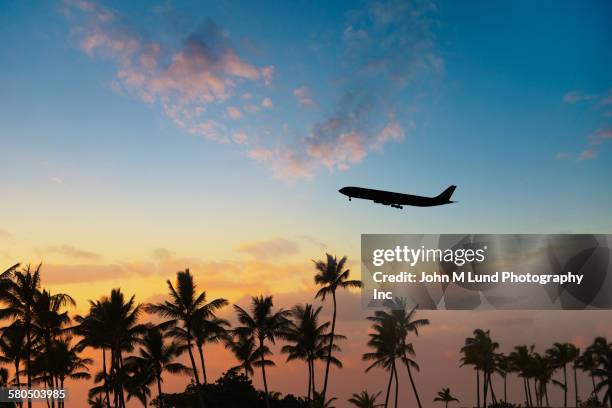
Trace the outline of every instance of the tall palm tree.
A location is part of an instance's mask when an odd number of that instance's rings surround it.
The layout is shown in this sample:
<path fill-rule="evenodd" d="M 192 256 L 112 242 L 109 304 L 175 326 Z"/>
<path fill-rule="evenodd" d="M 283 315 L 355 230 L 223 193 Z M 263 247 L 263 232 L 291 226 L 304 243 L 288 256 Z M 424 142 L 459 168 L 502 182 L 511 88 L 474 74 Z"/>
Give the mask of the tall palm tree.
<path fill-rule="evenodd" d="M 398 391 L 396 373 L 397 375 L 396 363 L 396 359 L 404 355 L 404 350 L 400 349 L 401 342 L 397 322 L 392 316 L 387 314 L 370 317 L 373 322 L 372 328 L 373 332 L 369 334 L 368 347 L 374 349 L 374 352 L 364 353 L 362 357 L 363 361 L 372 361 L 372 364 L 367 367 L 365 371 L 368 372 L 375 367 L 379 367 L 389 371 L 389 379 L 386 392 L 384 407 L 387 408 L 389 403 L 391 387 L 393 380 L 396 379 L 396 385 L 395 394 L 397 403 L 397 397 Z"/>
<path fill-rule="evenodd" d="M 308 368 L 308 383 L 307 400 L 311 401 L 311 395 L 314 395 L 316 391 L 315 380 L 315 361 L 318 359 L 327 359 L 327 345 L 330 339 L 330 335 L 327 331 L 330 325 L 329 321 L 319 325 L 319 317 L 322 307 L 315 308 L 311 304 L 297 305 L 291 310 L 291 315 L 292 319 L 289 323 L 285 335 L 285 339 L 291 344 L 285 345 L 281 351 L 288 354 L 287 361 L 300 360 L 306 361 Z M 332 364 L 341 367 L 342 365 L 338 359 L 332 356 Z M 334 351 L 340 351 L 339 347 L 334 344 Z M 335 335 L 335 339 L 340 339 L 345 336 Z"/>
<path fill-rule="evenodd" d="M 515 347 L 513 352 L 510 353 L 509 357 L 513 371 L 516 371 L 523 381 L 526 403 L 527 408 L 532 406 L 531 389 L 529 380 L 532 376 L 532 370 L 534 351 L 534 346 L 521 345 Z"/>
<path fill-rule="evenodd" d="M 230 371 L 243 371 L 245 376 L 248 378 L 254 374 L 254 367 L 268 366 L 268 367 L 276 365 L 273 361 L 267 359 L 266 356 L 273 354 L 266 345 L 262 348 L 257 346 L 255 338 L 252 336 L 241 334 L 236 334 L 233 339 L 229 339 L 226 343 L 226 347 L 232 352 L 240 364 L 231 368 Z M 263 354 L 263 359 L 261 358 L 261 354 Z"/>
<path fill-rule="evenodd" d="M 0 320 L 7 319 L 12 319 L 19 322 L 22 325 L 26 335 L 26 345 L 25 368 L 27 380 L 27 388 L 32 388 L 32 379 L 33 375 L 31 367 L 32 363 L 33 335 L 33 308 L 40 293 L 40 265 L 33 269 L 29 265 L 20 270 L 14 268 L 8 270 L 3 273 L 4 279 L 2 279 L 2 294 L 1 299 L 5 306 L 0 312 Z M 28 398 L 28 408 L 32 407 L 32 401 Z"/>
<path fill-rule="evenodd" d="M 510 361 L 508 357 L 502 353 L 498 353 L 495 357 L 495 368 L 498 374 L 502 377 L 503 381 L 504 398 L 504 402 L 507 402 L 507 377 L 511 370 Z"/>
<path fill-rule="evenodd" d="M 265 369 L 266 365 L 264 361 L 265 355 L 264 351 L 265 341 L 267 340 L 274 344 L 276 338 L 283 336 L 287 328 L 289 311 L 281 309 L 277 311 L 273 311 L 273 301 L 272 296 L 258 296 L 252 298 L 250 313 L 235 304 L 234 307 L 239 322 L 242 326 L 235 329 L 237 335 L 252 336 L 257 340 L 260 351 L 259 354 L 265 395 L 266 407 L 270 408 L 268 388 Z"/>
<path fill-rule="evenodd" d="M 206 292 L 197 293 L 197 286 L 194 281 L 193 276 L 187 268 L 186 270 L 177 272 L 175 285 L 169 280 L 166 281 L 169 291 L 170 299 L 158 304 L 150 304 L 145 307 L 147 312 L 156 314 L 168 319 L 165 323 L 166 326 L 179 326 L 184 330 L 187 349 L 190 359 L 192 367 L 194 379 L 198 386 L 201 384 L 192 348 L 194 341 L 194 333 L 192 325 L 197 318 L 208 319 L 215 318 L 215 311 L 228 304 L 227 300 L 221 298 L 213 300 L 209 302 L 206 301 Z"/>
<path fill-rule="evenodd" d="M 418 364 L 408 356 L 415 356 L 414 348 L 412 344 L 408 342 L 408 336 L 411 334 L 418 336 L 420 329 L 430 324 L 429 319 L 416 319 L 417 308 L 416 306 L 409 310 L 406 303 L 405 299 L 399 298 L 395 298 L 394 300 L 387 302 L 386 306 L 389 308 L 389 312 L 396 322 L 398 326 L 399 333 L 398 333 L 400 344 L 399 343 L 400 350 L 403 350 L 403 355 L 399 356 L 406 367 L 414 394 L 417 401 L 417 405 L 421 408 L 422 406 L 413 376 L 412 369 L 419 370 Z M 374 316 L 384 315 L 386 313 L 379 311 Z"/>
<path fill-rule="evenodd" d="M 129 357 L 125 361 L 136 368 L 137 375 L 140 368 L 144 368 L 144 371 L 150 373 L 157 384 L 158 396 L 161 397 L 162 393 L 162 389 L 161 385 L 163 381 L 162 376 L 165 371 L 175 374 L 191 374 L 193 371 L 181 363 L 175 361 L 185 350 L 186 346 L 172 342 L 166 345 L 166 337 L 159 327 L 148 326 L 140 342 L 141 346 L 138 351 L 138 355 Z"/>
<path fill-rule="evenodd" d="M 451 402 L 459 402 L 459 400 L 453 396 L 452 395 L 450 391 L 450 388 L 443 388 L 442 390 L 438 392 L 438 397 L 434 398 L 434 402 L 443 402 L 445 403 L 445 407 L 448 408 L 448 403 Z"/>
<path fill-rule="evenodd" d="M 134 295 L 127 300 L 120 289 L 113 289 L 109 297 L 103 297 L 101 301 L 104 311 L 104 319 L 108 319 L 108 327 L 110 339 L 111 364 L 109 376 L 112 380 L 115 405 L 121 408 L 125 407 L 124 387 L 123 386 L 128 375 L 124 362 L 124 352 L 131 352 L 139 341 L 141 334 L 145 331 L 145 326 L 137 322 L 142 311 L 142 306 L 136 303 Z"/>
<path fill-rule="evenodd" d="M 587 348 L 576 360 L 575 367 L 587 373 L 591 379 L 592 384 L 592 388 L 591 395 L 596 395 L 596 386 L 595 377 L 593 372 L 597 367 L 597 363 L 594 355 L 592 351 Z"/>
<path fill-rule="evenodd" d="M 49 351 L 49 358 L 45 359 L 46 363 L 50 365 L 46 368 L 52 377 L 56 379 L 56 382 L 51 384 L 53 387 L 63 389 L 66 379 L 74 380 L 82 380 L 92 378 L 88 371 L 88 366 L 93 364 L 93 360 L 89 358 L 81 358 L 78 354 L 79 346 L 72 346 L 72 336 L 67 336 L 62 338 L 54 340 Z M 58 400 L 58 407 L 64 407 L 64 400 Z"/>
<path fill-rule="evenodd" d="M 379 396 L 380 396 L 381 392 L 374 394 L 369 394 L 366 389 L 359 394 L 354 393 L 350 399 L 348 399 L 348 402 L 358 408 L 378 408 L 384 406 L 381 404 L 377 404 L 376 401 Z"/>
<path fill-rule="evenodd" d="M 326 253 L 326 260 L 313 261 L 315 264 L 316 273 L 314 279 L 315 283 L 322 287 L 317 293 L 315 298 L 320 298 L 324 301 L 327 295 L 332 294 L 333 310 L 330 341 L 328 347 L 327 359 L 322 396 L 323 400 L 325 400 L 327 390 L 329 375 L 329 370 L 331 362 L 336 324 L 337 310 L 337 304 L 336 293 L 338 289 L 359 288 L 363 286 L 361 280 L 349 280 L 350 270 L 344 268 L 348 258 L 345 256 L 339 260 L 334 256 Z"/>
<path fill-rule="evenodd" d="M 483 375 L 483 406 L 486 408 L 487 404 L 487 400 L 488 390 L 491 389 L 494 402 L 496 400 L 491 381 L 491 374 L 495 372 L 496 356 L 496 351 L 499 347 L 499 344 L 491 339 L 489 330 L 485 331 L 481 329 L 477 329 L 473 331 L 474 337 L 470 337 L 466 338 L 464 346 L 461 350 L 464 355 L 462 359 L 462 365 L 474 365 L 477 375 L 477 400 L 480 401 L 478 386 L 479 379 L 478 375 L 481 371 Z"/>
<path fill-rule="evenodd" d="M 90 305 L 89 312 L 86 316 L 75 315 L 75 320 L 78 324 L 72 330 L 82 338 L 77 345 L 82 350 L 88 347 L 102 350 L 102 373 L 103 389 L 105 397 L 105 406 L 110 408 L 110 392 L 108 376 L 109 376 L 107 365 L 107 357 L 106 352 L 112 347 L 111 328 L 113 323 L 110 319 L 109 306 L 109 302 L 95 301 L 89 300 Z"/>
<path fill-rule="evenodd" d="M 573 362 L 579 354 L 578 348 L 569 343 L 554 343 L 553 347 L 547 350 L 547 355 L 551 357 L 552 362 L 555 366 L 563 369 L 563 374 L 564 380 L 563 384 L 564 394 L 564 408 L 567 408 L 567 396 L 568 392 L 567 371 L 567 365 Z"/>
<path fill-rule="evenodd" d="M 193 336 L 194 343 L 198 351 L 202 372 L 204 385 L 208 383 L 204 355 L 204 348 L 205 344 L 210 343 L 214 344 L 222 342 L 227 342 L 229 335 L 227 329 L 229 326 L 229 322 L 214 316 L 205 316 L 205 313 L 196 313 L 194 316 L 190 326 Z M 170 327 L 169 334 L 183 343 L 188 343 L 189 333 L 184 327 L 178 326 Z"/>

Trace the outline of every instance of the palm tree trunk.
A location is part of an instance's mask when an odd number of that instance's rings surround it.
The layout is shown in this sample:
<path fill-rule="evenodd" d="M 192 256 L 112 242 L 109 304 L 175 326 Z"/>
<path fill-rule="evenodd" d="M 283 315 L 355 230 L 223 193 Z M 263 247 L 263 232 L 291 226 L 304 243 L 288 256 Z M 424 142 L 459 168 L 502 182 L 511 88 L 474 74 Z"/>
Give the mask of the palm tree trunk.
<path fill-rule="evenodd" d="M 592 394 L 593 396 L 597 396 L 596 387 L 595 378 L 594 380 L 594 376 L 591 372 L 591 376 L 593 388 Z"/>
<path fill-rule="evenodd" d="M 308 385 L 307 396 L 307 400 L 309 403 L 311 399 L 312 379 L 312 368 L 311 363 L 312 363 L 310 358 L 309 356 L 307 361 L 308 365 Z"/>
<path fill-rule="evenodd" d="M 393 370 L 395 378 L 395 393 L 394 404 L 394 408 L 398 408 L 398 401 L 399 385 L 398 374 L 396 369 L 395 360 L 393 363 Z"/>
<path fill-rule="evenodd" d="M 201 364 L 202 368 L 203 380 L 204 384 L 207 384 L 207 378 L 205 366 L 203 350 L 203 346 L 199 344 L 197 346 L 199 354 Z"/>
<path fill-rule="evenodd" d="M 312 372 L 311 376 L 312 380 L 312 394 L 313 400 L 316 393 L 316 384 L 315 377 L 316 379 L 315 371 L 316 367 L 315 366 L 315 361 L 313 358 L 311 362 L 312 368 Z"/>
<path fill-rule="evenodd" d="M 549 399 L 548 394 L 547 385 L 545 385 L 544 388 L 544 393 L 547 407 L 550 407 Z"/>
<path fill-rule="evenodd" d="M 577 377 L 576 368 L 575 366 L 573 367 L 574 379 L 575 398 L 575 407 L 577 408 L 578 406 L 578 388 Z"/>
<path fill-rule="evenodd" d="M 264 388 L 265 396 L 266 408 L 270 408 L 270 406 L 268 390 L 267 382 L 265 370 L 265 363 L 264 365 L 265 360 L 263 351 L 264 349 L 264 340 L 265 339 L 261 338 L 259 340 L 261 353 L 260 354 L 260 358 L 262 371 L 262 375 Z"/>
<path fill-rule="evenodd" d="M 530 408 L 530 403 L 529 396 L 526 379 L 527 378 L 523 377 L 523 382 L 525 395 L 526 401 L 526 407 Z"/>
<path fill-rule="evenodd" d="M 105 347 L 102 347 L 103 364 L 104 384 L 106 398 L 106 402 L 107 408 L 110 408 L 110 393 L 108 385 L 108 376 L 106 362 L 106 351 Z"/>
<path fill-rule="evenodd" d="M 393 378 L 393 370 L 390 370 L 390 375 L 388 384 L 387 389 L 385 401 L 384 408 L 388 408 L 388 404 L 390 393 L 391 385 Z"/>
<path fill-rule="evenodd" d="M 31 367 L 31 337 L 29 323 L 26 326 L 26 361 L 27 383 L 27 388 L 30 389 L 32 388 Z M 28 408 L 32 408 L 32 402 L 31 398 L 28 398 Z"/>
<path fill-rule="evenodd" d="M 567 377 L 567 373 L 566 364 L 563 365 L 564 381 L 564 408 L 567 408 L 567 396 L 568 390 Z"/>
<path fill-rule="evenodd" d="M 156 376 L 157 381 L 158 395 L 158 399 L 160 408 L 163 408 L 163 404 L 161 396 L 162 396 L 161 380 L 161 376 L 159 375 Z"/>
<path fill-rule="evenodd" d="M 21 388 L 21 384 L 19 371 L 20 365 L 20 361 L 21 360 L 17 359 L 15 361 L 15 375 L 17 388 L 18 390 Z M 23 402 L 20 400 L 19 404 L 20 408 L 24 407 L 23 406 Z"/>
<path fill-rule="evenodd" d="M 406 365 L 409 377 L 414 394 L 417 401 L 417 404 L 419 408 L 423 408 L 422 407 L 418 392 L 413 378 L 410 366 L 406 357 L 405 356 Z"/>
<path fill-rule="evenodd" d="M 527 383 L 528 397 L 529 402 L 529 406 L 533 406 L 533 402 L 531 390 L 531 384 L 529 378 L 526 379 Z"/>
<path fill-rule="evenodd" d="M 504 402 L 507 402 L 507 374 L 505 373 L 503 377 L 504 385 Z"/>
<path fill-rule="evenodd" d="M 487 404 L 488 384 L 488 374 L 483 368 L 483 407 L 486 408 L 487 408 Z"/>
<path fill-rule="evenodd" d="M 492 377 L 490 373 L 489 375 L 489 385 L 491 393 L 492 400 L 494 404 L 497 404 L 497 401 L 496 394 L 495 394 L 492 382 Z"/>
<path fill-rule="evenodd" d="M 187 334 L 188 352 L 192 366 L 197 387 L 197 393 L 199 402 L 201 408 L 205 408 L 205 403 L 203 398 L 202 393 L 201 385 L 199 377 L 195 360 L 192 349 L 192 342 L 191 333 L 188 327 Z"/>
<path fill-rule="evenodd" d="M 333 311 L 330 342 L 329 344 L 328 351 L 324 380 L 324 384 L 322 394 L 323 404 L 325 404 L 326 398 L 326 394 L 329 376 L 329 372 L 331 360 L 333 345 L 335 330 L 337 310 L 337 306 L 335 290 L 332 291 L 333 307 Z"/>
<path fill-rule="evenodd" d="M 188 334 L 187 342 L 188 348 L 188 352 L 190 359 L 193 371 L 195 381 L 198 386 L 201 385 L 198 372 L 196 365 L 196 363 L 193 355 L 191 337 L 189 333 Z"/>

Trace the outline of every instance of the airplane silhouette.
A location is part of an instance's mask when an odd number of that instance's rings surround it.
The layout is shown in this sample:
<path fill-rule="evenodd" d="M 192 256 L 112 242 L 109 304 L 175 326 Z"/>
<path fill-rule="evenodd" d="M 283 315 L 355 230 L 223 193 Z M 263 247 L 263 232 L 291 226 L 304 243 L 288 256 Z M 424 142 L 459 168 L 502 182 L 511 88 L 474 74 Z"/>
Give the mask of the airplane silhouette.
<path fill-rule="evenodd" d="M 433 197 L 426 197 L 386 191 L 350 186 L 341 188 L 339 192 L 344 195 L 349 197 L 349 202 L 353 198 L 359 198 L 374 201 L 374 203 L 390 206 L 394 208 L 402 209 L 404 205 L 423 207 L 429 207 L 453 203 L 456 201 L 449 201 L 456 188 L 456 185 L 452 185 L 437 196 Z"/>

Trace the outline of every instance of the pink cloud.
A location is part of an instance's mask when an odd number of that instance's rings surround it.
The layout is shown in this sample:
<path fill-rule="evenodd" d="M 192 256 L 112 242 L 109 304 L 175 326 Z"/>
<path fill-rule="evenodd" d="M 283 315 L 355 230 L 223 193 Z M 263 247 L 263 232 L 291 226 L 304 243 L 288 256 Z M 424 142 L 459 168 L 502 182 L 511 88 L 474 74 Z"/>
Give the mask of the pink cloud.
<path fill-rule="evenodd" d="M 579 156 L 579 160 L 587 160 L 594 159 L 596 158 L 598 153 L 596 149 L 587 149 L 583 151 L 582 151 Z"/>
<path fill-rule="evenodd" d="M 293 93 L 302 107 L 313 107 L 317 105 L 317 104 L 312 97 L 310 89 L 305 86 L 293 90 Z"/>
<path fill-rule="evenodd" d="M 233 119 L 240 119 L 242 116 L 242 112 L 237 108 L 233 106 L 230 106 L 226 108 L 226 110 L 227 114 Z"/>
<path fill-rule="evenodd" d="M 243 145 L 248 143 L 248 135 L 244 132 L 237 132 L 233 134 L 233 141 L 237 144 Z"/>
<path fill-rule="evenodd" d="M 262 107 L 267 108 L 271 108 L 273 107 L 273 103 L 271 99 L 268 97 L 266 97 L 262 99 L 261 103 Z"/>
<path fill-rule="evenodd" d="M 261 74 L 264 79 L 265 84 L 269 86 L 272 82 L 274 75 L 275 71 L 275 67 L 273 66 L 266 66 L 261 69 Z"/>

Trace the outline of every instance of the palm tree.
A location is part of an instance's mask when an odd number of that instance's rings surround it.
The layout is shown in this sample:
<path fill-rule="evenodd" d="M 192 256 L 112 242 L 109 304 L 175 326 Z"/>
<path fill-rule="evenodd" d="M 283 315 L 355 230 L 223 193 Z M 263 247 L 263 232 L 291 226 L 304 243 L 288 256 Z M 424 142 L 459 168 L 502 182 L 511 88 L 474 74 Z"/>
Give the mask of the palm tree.
<path fill-rule="evenodd" d="M 154 313 L 169 319 L 165 324 L 167 326 L 179 326 L 183 329 L 188 353 L 190 358 L 194 379 L 198 386 L 201 384 L 192 348 L 194 341 L 194 335 L 193 324 L 196 319 L 210 319 L 215 318 L 215 311 L 228 304 L 227 300 L 221 298 L 206 302 L 206 292 L 197 293 L 197 285 L 194 283 L 193 276 L 187 268 L 186 270 L 177 272 L 175 285 L 169 280 L 166 281 L 169 291 L 170 300 L 157 304 L 150 304 L 146 306 L 146 311 L 150 313 Z"/>
<path fill-rule="evenodd" d="M 553 347 L 547 350 L 547 354 L 552 360 L 552 362 L 555 366 L 563 369 L 563 374 L 564 380 L 563 384 L 564 394 L 564 408 L 567 408 L 567 396 L 568 392 L 567 371 L 567 365 L 573 362 L 579 354 L 578 348 L 569 343 L 554 343 Z"/>
<path fill-rule="evenodd" d="M 126 358 L 125 365 L 128 375 L 124 385 L 127 392 L 127 399 L 128 401 L 134 398 L 138 399 L 143 405 L 146 408 L 149 399 L 151 395 L 150 387 L 156 380 L 156 376 L 149 361 L 143 358 L 135 356 Z M 164 403 L 160 400 L 160 406 Z"/>
<path fill-rule="evenodd" d="M 448 403 L 451 402 L 459 402 L 459 400 L 451 395 L 450 388 L 443 388 L 442 391 L 438 391 L 438 395 L 435 399 L 434 397 L 434 402 L 443 402 L 445 403 L 445 407 L 448 408 Z"/>
<path fill-rule="evenodd" d="M 324 301 L 327 295 L 331 294 L 333 303 L 333 313 L 330 337 L 330 341 L 328 347 L 327 359 L 322 397 L 325 401 L 329 376 L 329 370 L 332 359 L 333 344 L 335 331 L 337 312 L 337 306 L 336 293 L 337 289 L 359 288 L 362 286 L 362 282 L 358 280 L 349 280 L 350 273 L 349 269 L 344 268 L 348 257 L 344 256 L 339 261 L 336 257 L 326 253 L 326 261 L 314 261 L 316 272 L 314 279 L 315 283 L 323 287 L 316 294 L 315 298 L 320 298 Z"/>
<path fill-rule="evenodd" d="M 507 377 L 511 370 L 510 360 L 507 356 L 502 353 L 498 353 L 495 357 L 495 368 L 498 374 L 502 377 L 503 381 L 504 397 L 504 402 L 507 402 Z"/>
<path fill-rule="evenodd" d="M 21 388 L 20 371 L 21 363 L 26 357 L 26 352 L 25 348 L 26 344 L 26 335 L 23 325 L 18 321 L 0 331 L 0 363 L 12 363 L 15 371 L 15 384 L 17 388 Z"/>
<path fill-rule="evenodd" d="M 593 352 L 588 348 L 575 360 L 575 368 L 578 368 L 587 373 L 591 377 L 592 387 L 591 395 L 596 396 L 596 386 L 595 377 L 593 373 L 597 365 Z"/>
<path fill-rule="evenodd" d="M 41 264 L 33 270 L 29 265 L 21 270 L 17 270 L 13 267 L 3 273 L 1 298 L 6 307 L 0 310 L 0 320 L 7 319 L 12 319 L 20 323 L 23 327 L 26 337 L 26 345 L 25 368 L 27 379 L 27 388 L 32 388 L 32 371 L 31 367 L 32 361 L 33 337 L 33 308 L 37 298 L 40 293 L 40 272 Z M 32 407 L 32 401 L 28 398 L 28 408 Z"/>
<path fill-rule="evenodd" d="M 196 313 L 190 326 L 193 334 L 194 342 L 198 351 L 203 377 L 204 384 L 208 383 L 205 365 L 204 350 L 205 343 L 212 343 L 227 342 L 228 337 L 227 328 L 230 324 L 226 320 L 218 318 L 214 316 L 204 316 L 204 313 Z M 176 326 L 169 330 L 170 335 L 182 342 L 187 343 L 189 336 L 187 331 L 184 327 Z"/>
<path fill-rule="evenodd" d="M 381 392 L 374 394 L 369 394 L 366 389 L 359 394 L 354 393 L 350 399 L 347 401 L 358 408 L 375 408 L 382 407 L 382 404 L 376 404 L 376 399 L 380 396 Z"/>
<path fill-rule="evenodd" d="M 82 338 L 77 345 L 81 351 L 87 347 L 91 347 L 102 351 L 102 377 L 105 400 L 106 407 L 110 407 L 110 391 L 108 378 L 107 359 L 106 352 L 112 347 L 111 331 L 111 327 L 113 323 L 110 319 L 109 306 L 109 302 L 95 301 L 90 301 L 89 313 L 84 317 L 77 315 L 74 320 L 79 324 L 72 330 Z"/>
<path fill-rule="evenodd" d="M 191 370 L 181 363 L 173 361 L 184 352 L 186 347 L 173 342 L 167 345 L 165 341 L 166 337 L 159 327 L 148 326 L 142 338 L 138 356 L 131 356 L 125 361 L 138 369 L 143 367 L 145 372 L 149 372 L 154 380 L 157 384 L 158 396 L 161 397 L 162 393 L 161 385 L 163 381 L 162 376 L 165 371 L 175 374 L 192 374 Z"/>
<path fill-rule="evenodd" d="M 284 338 L 291 343 L 282 348 L 282 352 L 288 354 L 287 361 L 300 360 L 306 361 L 308 366 L 308 385 L 307 400 L 311 401 L 311 395 L 314 395 L 316 391 L 315 380 L 315 361 L 318 359 L 327 359 L 327 345 L 331 335 L 326 333 L 331 323 L 327 322 L 319 325 L 318 317 L 323 307 L 314 308 L 310 303 L 305 305 L 296 305 L 291 311 L 291 315 L 294 319 L 289 322 Z M 332 356 L 332 364 L 341 367 L 342 365 L 338 359 Z M 340 351 L 339 347 L 334 344 L 334 351 Z M 335 335 L 335 339 L 340 339 L 345 336 Z"/>
<path fill-rule="evenodd" d="M 509 357 L 513 371 L 516 371 L 523 381 L 526 403 L 527 408 L 528 407 L 532 406 L 531 389 L 529 382 L 529 379 L 532 375 L 531 371 L 534 352 L 534 346 L 521 345 L 515 347 L 513 352 L 510 353 Z"/>
<path fill-rule="evenodd" d="M 407 342 L 407 338 L 409 334 L 413 333 L 418 336 L 420 328 L 424 327 L 430 324 L 429 319 L 415 319 L 417 308 L 416 306 L 408 310 L 405 299 L 400 298 L 396 298 L 392 301 L 388 302 L 386 306 L 390 309 L 390 313 L 397 323 L 399 332 L 400 348 L 403 352 L 401 358 L 406 367 L 414 394 L 419 408 L 423 407 L 422 406 L 412 373 L 412 367 L 417 371 L 420 369 L 417 363 L 408 356 L 415 356 L 414 348 L 412 344 Z M 382 315 L 385 313 L 378 311 L 375 315 Z"/>
<path fill-rule="evenodd" d="M 102 397 L 98 396 L 96 396 L 96 397 L 88 399 L 88 403 L 90 407 L 91 408 L 104 408 L 107 406 L 104 399 Z"/>
<path fill-rule="evenodd" d="M 489 388 L 492 392 L 492 397 L 494 401 L 496 400 L 491 381 L 491 374 L 495 371 L 496 355 L 496 350 L 500 347 L 498 343 L 492 341 L 489 331 L 484 331 L 480 328 L 473 331 L 475 337 L 469 337 L 465 339 L 465 344 L 461 350 L 464 355 L 462 359 L 462 365 L 473 365 L 477 373 L 477 395 L 478 407 L 480 402 L 480 393 L 478 385 L 479 381 L 479 372 L 483 372 L 483 406 L 486 408 L 487 404 L 487 397 Z"/>
<path fill-rule="evenodd" d="M 405 350 L 398 350 L 401 343 L 399 336 L 399 332 L 397 323 L 391 315 L 381 315 L 369 318 L 374 322 L 372 326 L 373 332 L 369 334 L 370 339 L 367 344 L 374 352 L 364 353 L 362 357 L 363 361 L 374 361 L 371 365 L 367 367 L 365 371 L 367 372 L 376 367 L 380 367 L 390 372 L 386 393 L 384 407 L 388 407 L 392 382 L 396 375 L 396 358 L 401 357 Z M 396 378 L 396 403 L 398 390 Z"/>
<path fill-rule="evenodd" d="M 273 343 L 276 337 L 283 336 L 287 327 L 289 311 L 281 309 L 275 312 L 273 310 L 273 303 L 272 296 L 258 296 L 252 298 L 252 301 L 250 313 L 246 311 L 237 305 L 234 306 L 239 322 L 242 326 L 235 329 L 237 335 L 252 336 L 257 340 L 260 351 L 259 354 L 265 395 L 266 407 L 270 408 L 268 388 L 265 369 L 266 365 L 264 359 L 265 355 L 264 348 L 266 339 Z"/>
<path fill-rule="evenodd" d="M 265 358 L 267 356 L 272 354 L 268 347 L 264 346 L 263 348 L 257 347 L 254 337 L 242 334 L 237 334 L 234 339 L 230 339 L 226 342 L 226 346 L 234 355 L 240 364 L 231 368 L 230 371 L 244 371 L 245 376 L 248 378 L 254 374 L 254 370 L 253 367 L 270 366 L 275 366 L 274 362 Z M 263 354 L 264 359 L 261 359 L 261 354 Z"/>
<path fill-rule="evenodd" d="M 607 344 L 607 351 L 601 348 L 597 351 L 600 353 L 598 359 L 599 366 L 593 370 L 593 374 L 600 379 L 596 386 L 595 393 L 604 390 L 604 395 L 603 402 L 609 404 L 611 408 L 612 408 L 612 344 Z"/>
<path fill-rule="evenodd" d="M 109 340 L 109 347 L 111 354 L 111 363 L 108 382 L 112 383 L 110 387 L 114 392 L 115 405 L 121 408 L 125 408 L 125 400 L 123 390 L 125 380 L 128 376 L 124 363 L 123 353 L 133 351 L 135 345 L 139 342 L 141 334 L 145 331 L 145 326 L 138 323 L 138 319 L 141 313 L 142 309 L 141 305 L 135 302 L 135 297 L 133 296 L 127 301 L 120 289 L 113 289 L 109 297 L 103 297 L 100 302 L 102 306 L 103 320 L 107 325 Z M 104 327 L 104 324 L 98 327 Z"/>
<path fill-rule="evenodd" d="M 49 351 L 50 356 L 46 361 L 51 364 L 46 368 L 55 379 L 56 377 L 56 384 L 50 384 L 56 388 L 64 389 L 65 379 L 75 380 L 88 379 L 92 377 L 88 372 L 88 365 L 93 364 L 93 360 L 89 358 L 81 358 L 78 354 L 79 346 L 71 346 L 72 336 L 66 336 L 53 342 Z M 64 400 L 60 400 L 57 407 L 64 407 Z"/>

